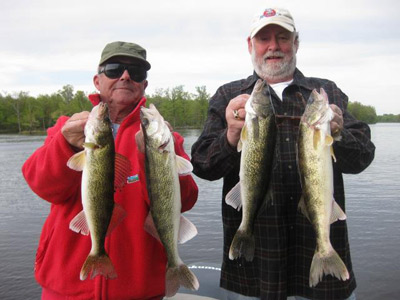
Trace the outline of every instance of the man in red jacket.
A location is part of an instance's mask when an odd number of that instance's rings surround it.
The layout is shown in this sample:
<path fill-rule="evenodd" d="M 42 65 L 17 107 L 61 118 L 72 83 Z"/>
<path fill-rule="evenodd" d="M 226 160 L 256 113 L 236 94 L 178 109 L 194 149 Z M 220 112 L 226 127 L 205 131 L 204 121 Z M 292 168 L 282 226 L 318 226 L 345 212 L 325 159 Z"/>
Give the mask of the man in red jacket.
<path fill-rule="evenodd" d="M 82 210 L 81 197 L 81 173 L 68 168 L 67 163 L 68 159 L 83 148 L 84 137 L 84 129 L 89 113 L 85 111 L 75 114 L 71 117 L 60 117 L 54 127 L 48 129 L 48 135 L 43 145 L 32 154 L 25 163 L 22 170 L 25 178 L 32 190 L 43 199 L 51 203 L 51 210 L 43 227 L 35 262 L 35 278 L 43 288 L 42 299 L 162 299 L 165 288 L 165 271 L 167 261 L 163 245 L 144 230 L 144 223 L 149 211 L 149 200 L 147 194 L 144 170 L 144 156 L 141 145 L 143 141 L 140 133 L 140 107 L 145 105 L 144 93 L 148 83 L 146 79 L 150 65 L 146 58 L 146 50 L 137 44 L 122 42 L 114 42 L 106 45 L 102 53 L 98 71 L 93 80 L 99 94 L 90 95 L 89 99 L 95 106 L 100 102 L 108 103 L 115 141 L 115 152 L 125 156 L 130 160 L 131 172 L 124 187 L 115 193 L 114 201 L 123 207 L 127 213 L 126 217 L 105 240 L 105 247 L 118 275 L 116 279 L 108 280 L 101 276 L 81 281 L 79 276 L 82 265 L 90 251 L 91 245 L 91 238 L 74 232 L 69 229 L 70 221 Z M 191 210 L 197 199 L 199 189 L 191 176 L 180 176 L 182 211 Z M 176 154 L 190 159 L 183 149 L 183 138 L 174 131 Z"/>

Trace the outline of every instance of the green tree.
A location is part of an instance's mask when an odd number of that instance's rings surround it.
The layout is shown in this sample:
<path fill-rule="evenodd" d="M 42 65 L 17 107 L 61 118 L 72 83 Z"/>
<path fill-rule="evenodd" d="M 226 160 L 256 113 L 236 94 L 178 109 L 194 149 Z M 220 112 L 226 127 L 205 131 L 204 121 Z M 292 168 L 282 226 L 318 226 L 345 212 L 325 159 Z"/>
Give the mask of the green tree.
<path fill-rule="evenodd" d="M 62 115 L 58 113 L 63 102 L 63 98 L 57 94 L 51 95 L 39 95 L 37 99 L 38 111 L 38 118 L 41 124 L 42 131 L 44 131 L 49 127 L 54 126 L 55 122 L 60 115 Z"/>
<path fill-rule="evenodd" d="M 92 109 L 92 105 L 90 101 L 88 99 L 84 92 L 80 91 L 77 91 L 70 102 L 68 103 L 67 108 L 67 115 L 71 115 L 78 112 L 85 111 L 89 111 Z"/>
<path fill-rule="evenodd" d="M 37 116 L 39 111 L 38 108 L 38 102 L 35 98 L 28 95 L 28 93 L 23 93 L 25 94 L 20 94 L 19 99 L 23 104 L 23 108 L 21 116 L 22 123 L 24 130 L 28 130 L 31 135 L 39 126 L 39 122 L 37 120 Z"/>
<path fill-rule="evenodd" d="M 195 103 L 194 107 L 195 111 L 196 112 L 194 116 L 195 120 L 194 126 L 202 127 L 206 121 L 208 109 L 208 101 L 210 97 L 211 96 L 207 93 L 205 85 L 200 87 L 196 87 L 196 91 L 197 93 L 194 97 Z"/>
<path fill-rule="evenodd" d="M 68 103 L 73 99 L 74 95 L 74 89 L 72 85 L 69 84 L 64 86 L 63 87 L 62 89 L 58 91 L 58 95 L 59 93 L 63 98 L 66 103 Z"/>
<path fill-rule="evenodd" d="M 14 111 L 13 104 L 14 100 L 11 95 L 0 95 L 0 132 L 13 132 L 18 131 L 18 129 L 16 125 L 17 124 L 15 120 L 16 120 L 15 109 Z"/>
<path fill-rule="evenodd" d="M 400 122 L 400 113 L 399 115 L 389 114 L 385 114 L 381 116 L 378 116 L 378 122 Z"/>
<path fill-rule="evenodd" d="M 146 95 L 147 101 L 148 104 L 152 103 L 158 108 L 156 109 L 160 109 L 162 102 L 167 100 L 166 98 L 164 89 L 160 88 L 156 89 L 154 94 L 152 95 Z"/>
<path fill-rule="evenodd" d="M 6 94 L 0 94 L 0 132 L 18 132 L 27 131 L 31 133 L 38 130 L 43 131 L 54 125 L 57 119 L 62 115 L 66 115 L 70 116 L 75 113 L 83 111 L 90 111 L 92 107 L 84 92 L 80 91 L 74 92 L 72 85 L 65 85 L 62 89 L 57 92 L 50 95 L 42 94 L 35 98 L 31 96 L 26 92 L 16 93 L 12 95 Z M 174 128 L 185 127 L 195 127 L 199 128 L 203 126 L 207 116 L 209 94 L 207 92 L 205 86 L 196 87 L 196 93 L 192 94 L 184 90 L 183 85 L 165 89 L 157 89 L 153 95 L 147 95 L 148 103 L 154 103 L 163 116 L 165 120 L 169 121 Z"/>
<path fill-rule="evenodd" d="M 375 108 L 371 106 L 367 106 L 363 105 L 359 102 L 349 102 L 348 106 L 348 110 L 355 118 L 359 120 L 367 123 L 372 124 L 376 123 L 378 119 L 377 117 Z"/>
<path fill-rule="evenodd" d="M 153 103 L 166 120 L 175 128 L 178 127 L 195 127 L 199 128 L 202 127 L 207 116 L 209 94 L 207 92 L 205 86 L 200 87 L 196 87 L 196 94 L 191 94 L 183 89 L 183 86 L 178 86 L 171 89 L 157 89 L 153 95 L 146 95 L 148 104 Z"/>
<path fill-rule="evenodd" d="M 18 129 L 18 133 L 21 133 L 22 129 L 21 123 L 23 106 L 24 102 L 23 104 L 24 99 L 29 95 L 25 92 L 21 92 L 18 94 L 14 94 L 13 98 L 12 96 L 10 102 L 14 112 L 16 118 Z"/>

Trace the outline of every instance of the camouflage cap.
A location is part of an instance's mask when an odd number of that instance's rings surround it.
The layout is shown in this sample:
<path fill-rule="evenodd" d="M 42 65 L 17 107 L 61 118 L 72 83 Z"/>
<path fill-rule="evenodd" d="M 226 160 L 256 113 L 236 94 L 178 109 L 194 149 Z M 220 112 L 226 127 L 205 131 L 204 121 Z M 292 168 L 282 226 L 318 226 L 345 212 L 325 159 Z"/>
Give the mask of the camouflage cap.
<path fill-rule="evenodd" d="M 150 63 L 146 59 L 146 50 L 139 45 L 138 44 L 119 41 L 115 41 L 106 45 L 102 52 L 100 61 L 98 65 L 101 65 L 108 60 L 113 57 L 118 56 L 124 56 L 137 59 L 148 71 L 151 67 Z"/>

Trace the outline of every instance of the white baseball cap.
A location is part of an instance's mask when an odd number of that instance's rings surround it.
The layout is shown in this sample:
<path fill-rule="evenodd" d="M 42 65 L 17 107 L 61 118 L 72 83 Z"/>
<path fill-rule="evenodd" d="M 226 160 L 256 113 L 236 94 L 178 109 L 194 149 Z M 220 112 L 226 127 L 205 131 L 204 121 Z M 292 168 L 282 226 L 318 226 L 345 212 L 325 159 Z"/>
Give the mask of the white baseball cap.
<path fill-rule="evenodd" d="M 291 32 L 293 32 L 296 30 L 295 25 L 293 18 L 288 10 L 281 8 L 266 8 L 261 11 L 261 13 L 257 13 L 254 17 L 252 22 L 250 34 L 250 38 L 253 38 L 257 33 L 260 30 L 264 27 L 271 24 L 275 24 L 280 26 Z"/>

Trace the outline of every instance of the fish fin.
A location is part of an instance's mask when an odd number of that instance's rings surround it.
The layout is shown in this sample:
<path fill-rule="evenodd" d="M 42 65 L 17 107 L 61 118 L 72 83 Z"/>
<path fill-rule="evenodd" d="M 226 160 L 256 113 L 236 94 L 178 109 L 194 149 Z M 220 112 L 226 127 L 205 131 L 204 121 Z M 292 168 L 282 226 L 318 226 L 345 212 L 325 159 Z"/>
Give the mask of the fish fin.
<path fill-rule="evenodd" d="M 240 180 L 228 193 L 225 198 L 226 205 L 227 204 L 231 206 L 235 209 L 239 211 L 240 210 L 242 206 L 241 191 Z"/>
<path fill-rule="evenodd" d="M 327 275 L 329 274 L 341 280 L 348 280 L 350 276 L 346 266 L 336 251 L 332 248 L 330 252 L 329 251 L 329 256 L 322 257 L 319 252 L 315 252 L 311 265 L 309 279 L 309 283 L 310 287 L 315 287 L 322 279 L 323 275 Z"/>
<path fill-rule="evenodd" d="M 243 147 L 243 143 L 242 143 L 241 139 L 239 139 L 237 147 L 237 152 L 241 152 Z"/>
<path fill-rule="evenodd" d="M 110 235 L 113 230 L 121 223 L 126 216 L 127 214 L 123 207 L 119 204 L 114 202 L 114 206 L 113 211 L 109 225 L 107 231 L 106 236 Z"/>
<path fill-rule="evenodd" d="M 166 297 L 171 297 L 175 295 L 179 289 L 181 285 L 190 290 L 199 290 L 199 283 L 197 278 L 193 272 L 182 262 L 176 267 L 169 267 L 166 272 L 166 280 L 165 289 Z"/>
<path fill-rule="evenodd" d="M 334 155 L 334 150 L 332 146 L 330 148 L 330 152 L 333 159 L 336 164 L 336 162 L 337 160 L 335 154 Z"/>
<path fill-rule="evenodd" d="M 328 146 L 332 146 L 334 140 L 332 136 L 327 134 L 325 137 L 325 145 Z"/>
<path fill-rule="evenodd" d="M 97 144 L 90 142 L 86 142 L 82 144 L 85 148 L 94 149 L 92 150 L 96 149 L 101 148 L 101 146 Z"/>
<path fill-rule="evenodd" d="M 255 242 L 254 235 L 248 232 L 243 231 L 239 228 L 236 233 L 232 241 L 229 252 L 229 259 L 233 260 L 243 256 L 245 257 L 246 261 L 253 261 L 255 248 Z"/>
<path fill-rule="evenodd" d="M 338 220 L 344 220 L 347 218 L 346 215 L 339 205 L 337 203 L 334 199 L 332 202 L 332 211 L 331 215 L 330 224 L 331 224 L 337 221 Z"/>
<path fill-rule="evenodd" d="M 73 231 L 77 233 L 82 233 L 80 234 L 88 236 L 90 231 L 84 211 L 83 210 L 75 216 L 71 221 L 69 225 L 69 228 Z"/>
<path fill-rule="evenodd" d="M 101 256 L 89 254 L 82 267 L 80 274 L 80 281 L 86 280 L 90 274 L 90 279 L 94 279 L 97 275 L 101 275 L 108 279 L 116 279 L 117 275 L 113 265 L 110 259 L 107 254 L 101 255 Z"/>
<path fill-rule="evenodd" d="M 184 158 L 178 155 L 176 155 L 176 162 L 178 173 L 178 174 L 182 176 L 190 174 L 193 170 L 193 166 L 192 166 L 191 162 Z"/>
<path fill-rule="evenodd" d="M 161 243 L 161 239 L 160 238 L 154 222 L 153 218 L 151 214 L 151 212 L 150 211 L 146 218 L 144 224 L 144 230 L 156 239 Z"/>
<path fill-rule="evenodd" d="M 315 150 L 318 148 L 318 144 L 319 144 L 321 136 L 321 130 L 316 128 L 314 129 L 313 140 L 313 146 Z"/>
<path fill-rule="evenodd" d="M 128 177 L 131 171 L 131 167 L 130 160 L 125 156 L 121 154 L 117 153 L 115 153 L 115 162 L 114 167 L 115 171 L 114 180 L 114 190 L 121 189 L 125 185 L 127 181 L 127 177 Z"/>
<path fill-rule="evenodd" d="M 246 141 L 248 136 L 248 124 L 247 126 L 246 122 L 242 128 L 240 135 L 240 140 L 242 141 Z"/>
<path fill-rule="evenodd" d="M 338 133 L 334 134 L 333 133 L 333 137 L 334 141 L 341 141 L 342 140 L 342 136 L 340 130 Z"/>
<path fill-rule="evenodd" d="M 75 154 L 68 160 L 67 165 L 67 166 L 73 170 L 78 171 L 82 171 L 84 167 L 86 159 L 85 150 L 83 150 Z"/>
<path fill-rule="evenodd" d="M 178 243 L 182 244 L 186 242 L 196 236 L 198 232 L 196 227 L 195 226 L 192 222 L 182 215 L 181 214 L 180 220 L 180 224 L 178 236 Z"/>
<path fill-rule="evenodd" d="M 301 196 L 298 206 L 298 208 L 305 217 L 311 222 L 310 219 L 306 206 L 305 199 L 304 201 L 304 196 Z"/>

